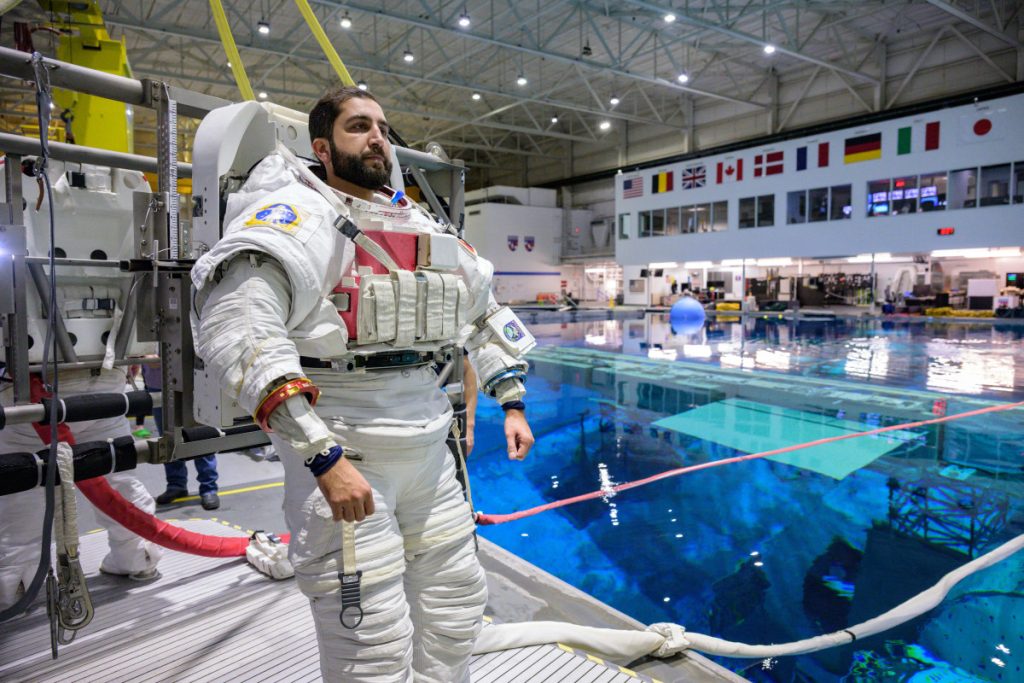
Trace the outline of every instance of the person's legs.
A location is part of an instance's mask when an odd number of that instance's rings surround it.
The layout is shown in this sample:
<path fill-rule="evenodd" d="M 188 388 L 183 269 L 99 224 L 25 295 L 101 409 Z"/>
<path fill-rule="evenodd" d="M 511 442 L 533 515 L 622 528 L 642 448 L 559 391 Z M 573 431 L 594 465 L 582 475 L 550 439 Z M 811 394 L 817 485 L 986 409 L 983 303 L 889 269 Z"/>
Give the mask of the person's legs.
<path fill-rule="evenodd" d="M 469 682 L 469 663 L 473 643 L 482 625 L 482 618 L 487 599 L 487 588 L 483 571 L 476 557 L 471 512 L 455 476 L 454 460 L 443 441 L 424 450 L 409 481 L 415 482 L 404 490 L 398 501 L 398 520 L 404 536 L 406 555 L 405 593 L 415 631 L 413 641 L 413 665 L 417 681 L 444 683 Z"/>
<path fill-rule="evenodd" d="M 200 457 L 192 460 L 196 469 L 200 495 L 208 493 L 216 493 L 218 490 L 217 481 L 218 477 L 217 466 L 217 459 L 215 454 Z"/>
<path fill-rule="evenodd" d="M 126 575 L 139 580 L 144 580 L 157 577 L 156 567 L 163 551 L 159 546 L 143 539 L 97 509 L 97 520 L 108 532 L 109 553 L 103 559 L 100 566 L 101 571 L 111 574 Z M 145 512 L 152 514 L 155 510 L 155 501 L 143 484 L 137 478 L 126 472 L 107 475 L 106 479 L 115 490 L 130 503 Z"/>
<path fill-rule="evenodd" d="M 41 487 L 32 490 L 0 497 L 0 609 L 5 609 L 15 603 L 27 589 L 36 570 L 42 550 L 41 546 L 42 524 L 44 504 L 44 492 Z"/>
<path fill-rule="evenodd" d="M 174 461 L 164 464 L 165 473 L 167 484 L 167 490 L 179 490 L 187 493 L 187 469 L 184 461 Z"/>

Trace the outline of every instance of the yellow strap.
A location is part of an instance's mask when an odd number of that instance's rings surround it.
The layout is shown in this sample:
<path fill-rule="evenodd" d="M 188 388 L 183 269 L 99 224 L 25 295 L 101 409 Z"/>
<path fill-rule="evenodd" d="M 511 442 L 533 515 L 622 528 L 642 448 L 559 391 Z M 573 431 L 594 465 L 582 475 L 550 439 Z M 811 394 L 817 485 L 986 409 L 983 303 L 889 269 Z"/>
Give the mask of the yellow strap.
<path fill-rule="evenodd" d="M 246 73 L 229 25 L 221 0 L 210 0 L 210 5 L 220 38 L 242 97 L 247 100 L 255 100 L 256 98 Z"/>
<path fill-rule="evenodd" d="M 344 65 L 336 51 L 326 35 L 320 23 L 316 17 L 307 0 L 295 0 L 296 5 L 303 16 L 306 22 L 328 60 L 338 75 L 343 85 L 348 86 L 355 85 L 354 81 Z"/>

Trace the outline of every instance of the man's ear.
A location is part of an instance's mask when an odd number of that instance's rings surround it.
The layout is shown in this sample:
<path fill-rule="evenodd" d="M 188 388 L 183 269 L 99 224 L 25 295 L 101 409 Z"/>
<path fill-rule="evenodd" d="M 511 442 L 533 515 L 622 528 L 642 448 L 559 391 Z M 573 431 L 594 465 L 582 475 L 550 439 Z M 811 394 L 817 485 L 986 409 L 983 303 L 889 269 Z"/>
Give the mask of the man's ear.
<path fill-rule="evenodd" d="M 330 165 L 331 155 L 329 142 L 324 138 L 317 138 L 312 141 L 312 146 L 314 153 L 319 160 L 326 166 Z"/>

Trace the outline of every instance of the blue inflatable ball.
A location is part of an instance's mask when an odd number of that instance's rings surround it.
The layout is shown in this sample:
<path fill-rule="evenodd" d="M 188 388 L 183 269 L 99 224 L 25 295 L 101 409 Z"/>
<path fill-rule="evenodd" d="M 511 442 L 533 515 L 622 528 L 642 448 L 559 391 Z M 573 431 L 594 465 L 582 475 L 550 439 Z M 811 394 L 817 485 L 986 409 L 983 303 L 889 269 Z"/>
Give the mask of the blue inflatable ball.
<path fill-rule="evenodd" d="M 703 307 L 695 298 L 684 296 L 674 303 L 670 309 L 669 318 L 673 334 L 692 334 L 702 329 L 705 321 L 705 312 Z"/>

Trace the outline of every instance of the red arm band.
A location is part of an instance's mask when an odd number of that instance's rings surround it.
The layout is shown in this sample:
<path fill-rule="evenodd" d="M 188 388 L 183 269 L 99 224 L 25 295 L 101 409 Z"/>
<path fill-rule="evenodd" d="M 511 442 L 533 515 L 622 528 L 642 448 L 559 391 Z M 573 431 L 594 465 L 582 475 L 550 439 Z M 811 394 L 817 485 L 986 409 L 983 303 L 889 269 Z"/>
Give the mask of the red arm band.
<path fill-rule="evenodd" d="M 273 431 L 269 425 L 269 417 L 280 405 L 293 396 L 301 394 L 305 395 L 311 406 L 315 406 L 320 392 L 314 383 L 307 378 L 303 377 L 286 382 L 269 393 L 261 402 L 255 412 L 254 419 L 263 431 L 269 433 Z"/>

